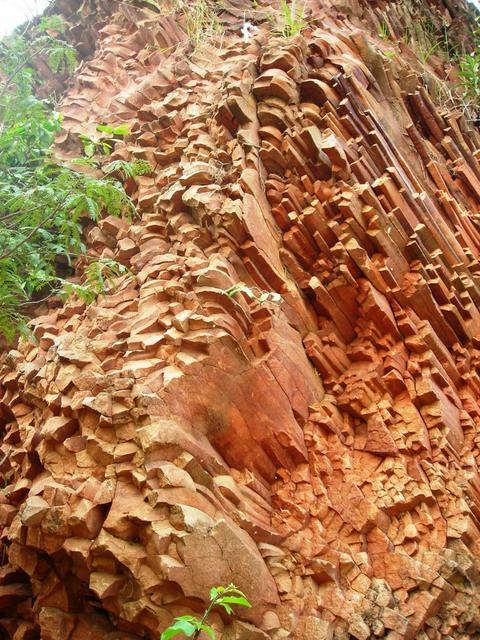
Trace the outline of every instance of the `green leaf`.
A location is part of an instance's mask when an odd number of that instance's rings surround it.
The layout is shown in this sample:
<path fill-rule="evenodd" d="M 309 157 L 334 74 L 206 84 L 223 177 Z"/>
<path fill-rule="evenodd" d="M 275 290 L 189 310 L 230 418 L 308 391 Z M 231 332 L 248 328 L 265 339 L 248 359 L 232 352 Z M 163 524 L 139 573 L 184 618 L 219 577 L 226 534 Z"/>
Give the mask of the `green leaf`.
<path fill-rule="evenodd" d="M 161 635 L 161 640 L 168 640 L 176 635 L 181 633 L 189 637 L 197 630 L 199 622 L 195 618 L 184 616 L 175 619 L 175 622 L 166 629 Z"/>
<path fill-rule="evenodd" d="M 179 631 L 175 628 L 171 627 L 169 627 L 161 633 L 160 640 L 169 640 L 176 635 L 178 635 Z"/>
<path fill-rule="evenodd" d="M 99 124 L 101 125 L 97 125 L 96 129 L 101 132 L 109 134 L 115 136 L 125 136 L 130 133 L 130 129 L 128 124 L 123 124 L 116 127 L 109 125 L 103 125 Z"/>
<path fill-rule="evenodd" d="M 224 596 L 218 603 L 223 605 L 225 603 L 231 604 L 234 604 L 250 608 L 251 604 L 246 597 L 242 596 Z"/>
<path fill-rule="evenodd" d="M 96 161 L 91 158 L 77 158 L 72 161 L 72 164 L 93 168 L 97 168 L 98 164 Z"/>
<path fill-rule="evenodd" d="M 38 28 L 39 32 L 45 32 L 49 30 L 58 32 L 59 33 L 64 33 L 66 29 L 67 25 L 64 19 L 60 15 L 57 14 L 49 16 L 42 16 L 39 23 Z"/>
<path fill-rule="evenodd" d="M 93 143 L 89 143 L 84 146 L 84 151 L 87 158 L 91 158 L 95 153 L 95 146 Z"/>
<path fill-rule="evenodd" d="M 118 174 L 122 180 L 126 180 L 129 178 L 134 178 L 137 176 L 145 175 L 151 173 L 153 169 L 151 164 L 147 161 L 143 160 L 134 160 L 133 162 L 129 162 L 122 160 L 117 160 L 109 163 L 103 167 L 103 170 L 106 175 Z"/>
<path fill-rule="evenodd" d="M 122 125 L 115 127 L 113 131 L 113 134 L 119 136 L 125 136 L 130 134 L 130 129 L 128 124 L 122 124 Z"/>
<path fill-rule="evenodd" d="M 109 125 L 102 125 L 100 124 L 96 126 L 96 130 L 102 132 L 110 134 L 113 134 L 113 127 Z"/>
<path fill-rule="evenodd" d="M 202 624 L 200 627 L 200 629 L 209 635 L 212 640 L 215 640 L 215 633 L 212 627 L 206 624 Z"/>
<path fill-rule="evenodd" d="M 230 606 L 230 605 L 222 601 L 218 601 L 217 604 L 225 609 L 229 615 L 233 614 L 233 610 Z"/>

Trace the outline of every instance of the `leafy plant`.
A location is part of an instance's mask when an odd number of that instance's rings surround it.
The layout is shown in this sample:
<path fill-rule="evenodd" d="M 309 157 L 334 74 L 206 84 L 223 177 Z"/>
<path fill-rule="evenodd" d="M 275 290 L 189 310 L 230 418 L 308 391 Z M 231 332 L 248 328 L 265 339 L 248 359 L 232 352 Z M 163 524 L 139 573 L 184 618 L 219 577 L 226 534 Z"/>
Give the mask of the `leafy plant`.
<path fill-rule="evenodd" d="M 226 294 L 230 297 L 234 297 L 240 293 L 244 293 L 249 299 L 254 300 L 261 304 L 268 302 L 272 302 L 276 303 L 280 302 L 282 298 L 281 295 L 275 292 L 271 292 L 263 291 L 256 287 L 251 288 L 243 283 L 239 283 L 226 290 Z"/>
<path fill-rule="evenodd" d="M 215 634 L 213 628 L 207 624 L 208 617 L 215 606 L 222 606 L 229 615 L 233 614 L 232 604 L 250 608 L 251 604 L 243 592 L 238 589 L 233 583 L 225 587 L 213 587 L 210 592 L 210 602 L 201 619 L 188 615 L 176 617 L 174 622 L 161 634 L 160 640 L 169 640 L 175 636 L 181 634 L 196 640 L 202 631 L 206 633 L 212 640 L 215 640 Z"/>
<path fill-rule="evenodd" d="M 456 59 L 459 69 L 460 82 L 454 85 L 441 82 L 437 88 L 435 98 L 437 103 L 444 108 L 451 109 L 460 110 L 465 118 L 469 121 L 478 124 L 480 120 L 480 17 L 477 17 L 471 35 L 472 42 L 470 51 L 465 51 L 461 54 L 456 53 Z"/>
<path fill-rule="evenodd" d="M 473 33 L 474 49 L 469 53 L 464 53 L 459 59 L 460 75 L 463 92 L 465 97 L 473 106 L 474 110 L 478 118 L 480 110 L 480 16 L 477 16 Z"/>
<path fill-rule="evenodd" d="M 58 34 L 64 34 L 67 28 L 67 24 L 63 18 L 59 15 L 54 15 L 48 16 L 41 16 L 39 23 L 39 30 L 46 33 L 51 32 Z"/>
<path fill-rule="evenodd" d="M 130 273 L 129 269 L 117 261 L 110 259 L 98 259 L 90 262 L 85 272 L 85 279 L 83 284 L 78 284 L 66 281 L 61 281 L 62 288 L 59 293 L 64 300 L 73 295 L 77 295 L 81 300 L 89 304 L 95 300 L 99 294 L 104 294 L 110 289 L 114 289 L 114 279 Z"/>
<path fill-rule="evenodd" d="M 137 159 L 131 162 L 122 160 L 115 160 L 102 167 L 102 169 L 105 175 L 118 175 L 120 179 L 124 181 L 138 176 L 150 174 L 153 169 L 149 161 Z"/>
<path fill-rule="evenodd" d="M 123 124 L 118 126 L 104 125 L 97 125 L 96 130 L 104 133 L 110 134 L 109 137 L 113 139 L 116 136 L 125 136 L 130 133 L 129 124 Z"/>
<path fill-rule="evenodd" d="M 85 220 L 98 220 L 103 213 L 131 217 L 134 212 L 133 203 L 125 192 L 121 183 L 110 174 L 102 179 L 79 173 L 57 163 L 53 160 L 50 148 L 61 127 L 62 117 L 53 110 L 52 99 L 39 98 L 35 93 L 41 81 L 35 66 L 39 58 L 49 63 L 56 74 L 62 68 L 71 68 L 75 52 L 66 42 L 49 34 L 63 30 L 63 22 L 50 16 L 47 21 L 41 20 L 36 32 L 31 33 L 28 38 L 15 34 L 0 41 L 0 333 L 9 341 L 26 326 L 25 314 L 28 304 L 40 296 L 60 290 L 63 285 L 58 276 L 58 266 L 68 270 L 74 259 L 85 251 L 82 235 Z M 102 125 L 101 133 L 106 133 L 108 140 L 120 135 L 125 135 L 126 130 Z"/>
<path fill-rule="evenodd" d="M 476 51 L 462 57 L 459 62 L 460 68 L 459 74 L 462 81 L 462 87 L 463 85 L 465 95 L 469 98 L 479 100 L 480 96 L 480 51 Z"/>
<path fill-rule="evenodd" d="M 108 143 L 98 139 L 93 138 L 85 134 L 80 134 L 79 138 L 83 146 L 83 152 L 85 157 L 89 159 L 98 154 L 103 155 L 109 155 L 112 151 L 113 147 Z"/>
<path fill-rule="evenodd" d="M 128 124 L 123 124 L 116 127 L 108 125 L 97 125 L 96 129 L 97 131 L 108 135 L 95 138 L 82 134 L 79 137 L 83 147 L 83 151 L 86 158 L 92 158 L 95 154 L 108 155 L 112 152 L 115 142 L 120 138 L 129 134 L 130 132 Z"/>
<path fill-rule="evenodd" d="M 305 17 L 305 6 L 303 0 L 290 0 L 290 3 L 286 0 L 280 0 L 280 4 L 279 13 L 276 17 L 275 22 L 275 30 L 284 37 L 291 38 L 299 34 L 307 25 Z"/>

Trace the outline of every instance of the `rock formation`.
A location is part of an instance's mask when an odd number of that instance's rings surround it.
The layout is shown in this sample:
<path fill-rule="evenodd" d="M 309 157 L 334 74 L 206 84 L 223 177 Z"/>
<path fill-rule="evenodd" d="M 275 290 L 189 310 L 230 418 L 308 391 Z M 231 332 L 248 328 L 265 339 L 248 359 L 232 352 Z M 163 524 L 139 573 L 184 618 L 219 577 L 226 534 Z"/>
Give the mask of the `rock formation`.
<path fill-rule="evenodd" d="M 130 268 L 109 294 L 90 304 L 52 300 L 32 322 L 34 337 L 4 354 L 0 370 L 1 468 L 4 488 L 0 495 L 0 630 L 14 640 L 156 639 L 175 615 L 203 611 L 210 587 L 234 582 L 254 604 L 233 618 L 216 611 L 211 620 L 221 640 L 368 640 L 448 640 L 480 637 L 480 377 L 480 135 L 472 122 L 438 103 L 435 59 L 422 65 L 408 46 L 396 41 L 419 7 L 461 27 L 468 8 L 461 2 L 344 2 L 308 0 L 309 22 L 302 34 L 288 39 L 272 34 L 269 3 L 229 0 L 220 14 L 226 33 L 193 51 L 177 13 L 152 11 L 113 1 L 84 4 L 74 35 L 80 43 L 85 6 L 94 5 L 95 50 L 84 47 L 85 58 L 63 99 L 64 129 L 55 152 L 65 158 L 79 156 L 78 133 L 92 133 L 97 123 L 130 123 L 131 134 L 116 146 L 113 159 L 148 159 L 155 171 L 125 184 L 139 209 L 132 222 L 109 217 L 86 230 L 90 255 L 113 258 Z M 259 27 L 246 43 L 240 31 L 245 17 Z M 377 37 L 383 20 L 389 25 L 391 41 Z M 247 288 L 233 296 L 226 292 L 240 282 Z M 75 3 L 62 0 L 60 10 L 70 12 Z M 260 302 L 262 291 L 281 295 Z"/>

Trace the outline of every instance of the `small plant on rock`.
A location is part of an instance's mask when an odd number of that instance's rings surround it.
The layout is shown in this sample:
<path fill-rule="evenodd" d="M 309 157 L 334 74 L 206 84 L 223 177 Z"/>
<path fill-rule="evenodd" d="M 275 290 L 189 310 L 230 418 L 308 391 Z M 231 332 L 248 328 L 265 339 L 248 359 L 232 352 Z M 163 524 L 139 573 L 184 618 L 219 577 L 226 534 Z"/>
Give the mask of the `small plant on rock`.
<path fill-rule="evenodd" d="M 205 39 L 223 34 L 223 28 L 216 12 L 215 2 L 212 0 L 194 0 L 193 2 L 186 0 L 174 0 L 174 5 L 176 10 L 180 11 L 183 17 L 185 32 L 195 48 L 199 47 Z"/>
<path fill-rule="evenodd" d="M 102 258 L 103 259 L 92 260 L 85 271 L 85 278 L 83 284 L 77 284 L 67 281 L 61 281 L 62 288 L 59 293 L 61 297 L 65 300 L 74 295 L 87 304 L 91 303 L 96 299 L 98 295 L 104 295 L 110 290 L 114 290 L 114 279 L 126 275 L 131 275 L 129 269 L 120 263 L 112 259 Z"/>
<path fill-rule="evenodd" d="M 473 32 L 474 44 L 474 49 L 470 53 L 466 53 L 459 58 L 460 75 L 463 92 L 466 99 L 473 107 L 477 114 L 480 112 L 480 17 L 476 18 L 476 26 Z"/>
<path fill-rule="evenodd" d="M 280 11 L 278 16 L 276 16 L 276 23 L 275 30 L 286 38 L 291 38 L 299 34 L 307 25 L 305 17 L 305 7 L 302 0 L 292 0 L 289 2 L 286 0 L 280 0 Z"/>
<path fill-rule="evenodd" d="M 464 52 L 456 57 L 456 61 L 458 64 L 460 81 L 454 86 L 449 86 L 441 88 L 437 97 L 443 106 L 450 109 L 460 109 L 467 121 L 475 123 L 478 127 L 480 123 L 480 17 L 477 17 L 475 26 L 472 33 L 473 45 L 472 49 Z"/>
<path fill-rule="evenodd" d="M 235 297 L 238 293 L 243 293 L 250 299 L 262 304 L 269 302 L 278 303 L 282 300 L 281 295 L 275 292 L 263 291 L 257 287 L 250 287 L 243 283 L 239 283 L 226 290 L 226 294 L 230 297 Z"/>
<path fill-rule="evenodd" d="M 207 624 L 208 617 L 215 606 L 222 606 L 229 615 L 233 614 L 232 604 L 250 608 L 251 604 L 243 592 L 238 589 L 233 583 L 225 587 L 221 586 L 212 588 L 210 592 L 210 601 L 208 606 L 205 610 L 202 618 L 188 615 L 176 617 L 172 625 L 165 629 L 161 635 L 160 640 L 169 640 L 175 636 L 182 634 L 195 640 L 197 639 L 202 631 L 206 633 L 212 640 L 215 640 L 215 633 L 212 627 Z"/>
<path fill-rule="evenodd" d="M 460 75 L 465 94 L 468 98 L 479 99 L 480 95 L 480 52 L 473 52 L 469 55 L 463 56 L 460 61 Z"/>
<path fill-rule="evenodd" d="M 387 23 L 383 21 L 380 25 L 378 33 L 379 37 L 383 40 L 389 40 L 391 36 L 389 27 Z"/>
<path fill-rule="evenodd" d="M 116 127 L 108 125 L 97 125 L 96 130 L 105 135 L 95 138 L 82 134 L 79 137 L 82 144 L 85 157 L 90 158 L 97 154 L 104 155 L 109 155 L 112 151 L 114 144 L 118 139 L 127 135 L 130 133 L 128 124 L 123 124 Z"/>

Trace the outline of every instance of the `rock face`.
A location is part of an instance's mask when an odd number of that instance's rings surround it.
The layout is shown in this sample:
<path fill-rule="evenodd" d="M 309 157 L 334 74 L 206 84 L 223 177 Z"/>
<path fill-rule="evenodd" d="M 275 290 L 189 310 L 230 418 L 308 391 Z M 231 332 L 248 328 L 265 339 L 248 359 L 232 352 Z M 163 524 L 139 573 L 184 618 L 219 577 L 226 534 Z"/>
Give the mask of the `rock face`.
<path fill-rule="evenodd" d="M 127 185 L 140 213 L 131 223 L 108 217 L 87 231 L 89 255 L 115 258 L 131 270 L 110 293 L 87 307 L 74 299 L 63 306 L 54 301 L 32 324 L 36 341 L 24 342 L 4 356 L 0 372 L 1 466 L 4 487 L 0 495 L 0 625 L 4 638 L 58 640 L 157 638 L 175 615 L 202 611 L 211 586 L 235 582 L 254 604 L 234 619 L 215 613 L 211 620 L 221 638 L 235 640 L 457 639 L 480 637 L 480 448 L 480 261 L 480 136 L 464 118 L 435 104 L 435 59 L 422 67 L 408 46 L 378 39 L 378 25 L 386 20 L 395 39 L 411 15 L 406 4 L 310 2 L 310 25 L 294 39 L 275 37 L 265 16 L 270 8 L 238 0 L 224 4 L 225 37 L 192 51 L 176 17 L 120 5 L 100 31 L 94 58 L 83 63 L 63 102 L 65 134 L 58 142 L 58 154 L 78 156 L 77 133 L 92 133 L 97 123 L 130 123 L 131 135 L 117 145 L 113 157 L 149 159 L 155 171 Z M 444 21 L 458 20 L 464 5 L 445 1 L 435 5 Z M 244 16 L 259 23 L 251 41 L 244 43 L 240 31 Z M 248 289 L 231 296 L 225 292 L 241 281 Z M 282 298 L 260 302 L 261 292 L 277 292 Z"/>

